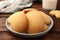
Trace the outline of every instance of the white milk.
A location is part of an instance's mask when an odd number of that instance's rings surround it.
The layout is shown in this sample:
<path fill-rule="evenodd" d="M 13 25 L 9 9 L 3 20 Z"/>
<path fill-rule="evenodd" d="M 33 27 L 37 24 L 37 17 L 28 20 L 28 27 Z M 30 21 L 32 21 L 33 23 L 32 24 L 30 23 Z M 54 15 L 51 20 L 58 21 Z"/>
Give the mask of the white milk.
<path fill-rule="evenodd" d="M 57 6 L 57 0 L 43 0 L 42 3 L 42 8 L 45 9 L 55 10 Z"/>

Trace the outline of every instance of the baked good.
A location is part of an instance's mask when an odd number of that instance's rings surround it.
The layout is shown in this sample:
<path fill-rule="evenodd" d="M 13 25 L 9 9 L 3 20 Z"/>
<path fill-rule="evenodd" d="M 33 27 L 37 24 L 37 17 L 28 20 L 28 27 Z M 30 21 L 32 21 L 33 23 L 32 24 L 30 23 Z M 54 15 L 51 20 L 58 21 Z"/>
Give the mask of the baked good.
<path fill-rule="evenodd" d="M 52 10 L 52 12 L 51 10 L 49 14 L 56 16 L 56 18 L 60 18 L 60 10 Z"/>
<path fill-rule="evenodd" d="M 26 15 L 28 19 L 29 24 L 28 27 L 28 31 L 27 32 L 31 34 L 41 32 L 48 28 L 48 26 L 45 26 L 47 25 L 43 22 L 42 17 L 43 16 L 41 16 L 39 11 L 31 11 L 27 13 L 26 14 Z"/>
<path fill-rule="evenodd" d="M 39 11 L 40 13 L 41 16 L 42 14 L 42 20 L 43 20 L 45 24 L 50 24 L 50 20 L 48 16 L 48 15 L 41 11 Z"/>
<path fill-rule="evenodd" d="M 25 32 L 27 29 L 28 21 L 27 23 L 27 18 L 24 12 L 22 11 L 18 12 L 17 12 L 10 16 L 7 20 L 10 25 L 11 29 L 18 32 Z"/>
<path fill-rule="evenodd" d="M 48 29 L 48 24 L 50 24 L 50 19 L 49 18 L 44 12 L 36 10 L 36 9 L 31 8 L 29 9 L 25 9 L 22 11 L 17 12 L 11 15 L 7 20 L 10 25 L 11 29 L 18 32 L 24 32 L 25 33 L 26 32 L 30 34 L 32 34 L 42 32 Z"/>

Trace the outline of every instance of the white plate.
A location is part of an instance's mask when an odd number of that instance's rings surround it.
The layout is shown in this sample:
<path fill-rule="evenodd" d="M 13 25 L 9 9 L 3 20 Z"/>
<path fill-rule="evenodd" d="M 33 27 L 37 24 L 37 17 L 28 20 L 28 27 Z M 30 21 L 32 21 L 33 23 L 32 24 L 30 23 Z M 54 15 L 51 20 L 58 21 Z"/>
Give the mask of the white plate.
<path fill-rule="evenodd" d="M 9 24 L 8 23 L 6 19 L 6 28 L 14 34 L 18 36 L 20 36 L 28 38 L 33 37 L 37 37 L 41 36 L 45 34 L 50 30 L 51 30 L 51 29 L 53 26 L 53 20 L 49 15 L 48 17 L 50 18 L 51 22 L 48 26 L 48 29 L 42 32 L 38 33 L 32 34 L 20 33 L 15 31 L 11 29 Z"/>

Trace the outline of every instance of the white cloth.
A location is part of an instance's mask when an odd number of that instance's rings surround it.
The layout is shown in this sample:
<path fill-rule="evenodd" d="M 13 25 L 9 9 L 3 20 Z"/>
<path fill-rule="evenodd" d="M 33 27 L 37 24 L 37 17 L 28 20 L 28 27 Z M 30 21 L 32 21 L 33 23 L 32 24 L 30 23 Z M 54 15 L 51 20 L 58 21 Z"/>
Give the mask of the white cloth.
<path fill-rule="evenodd" d="M 9 3 L 6 1 L 1 1 L 0 4 L 0 10 L 6 6 L 10 4 L 11 3 Z"/>
<path fill-rule="evenodd" d="M 0 3 L 0 5 L 1 7 L 0 7 L 0 12 L 5 12 L 5 13 L 8 13 L 8 12 L 15 12 L 15 10 L 17 10 L 17 9 L 21 9 L 26 7 L 28 7 L 32 5 L 32 3 L 29 4 L 26 3 L 31 1 L 30 0 L 5 0 L 4 2 Z M 6 8 L 3 7 L 7 6 Z M 23 4 L 23 5 L 20 5 L 20 4 Z M 5 1 L 7 1 L 5 2 Z M 8 6 L 7 5 L 8 5 Z"/>
<path fill-rule="evenodd" d="M 22 4 L 28 4 L 26 3 L 31 1 L 30 0 L 21 0 L 23 1 Z"/>

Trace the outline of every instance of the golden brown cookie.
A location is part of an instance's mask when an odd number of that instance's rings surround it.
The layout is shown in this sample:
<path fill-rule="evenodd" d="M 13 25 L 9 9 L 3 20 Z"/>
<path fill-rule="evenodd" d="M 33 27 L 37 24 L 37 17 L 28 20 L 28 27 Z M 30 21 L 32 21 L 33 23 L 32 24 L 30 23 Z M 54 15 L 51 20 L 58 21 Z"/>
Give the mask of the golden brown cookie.
<path fill-rule="evenodd" d="M 27 29 L 28 21 L 27 23 L 27 18 L 24 12 L 22 11 L 18 12 L 17 12 L 10 16 L 7 20 L 10 25 L 10 26 L 12 29 L 13 30 L 19 32 L 25 32 Z"/>
<path fill-rule="evenodd" d="M 56 16 L 56 18 L 60 18 L 60 10 L 52 10 L 52 12 L 51 10 L 49 14 Z"/>
<path fill-rule="evenodd" d="M 28 19 L 29 24 L 28 29 L 28 31 L 27 32 L 31 34 L 41 32 L 45 30 L 47 28 L 45 23 L 44 23 L 40 14 L 40 12 L 36 11 L 31 11 L 27 13 L 26 14 L 26 15 Z"/>
<path fill-rule="evenodd" d="M 49 19 L 48 15 L 41 11 L 38 12 L 40 12 L 42 16 L 42 20 L 43 20 L 45 24 L 50 24 L 50 17 Z"/>

